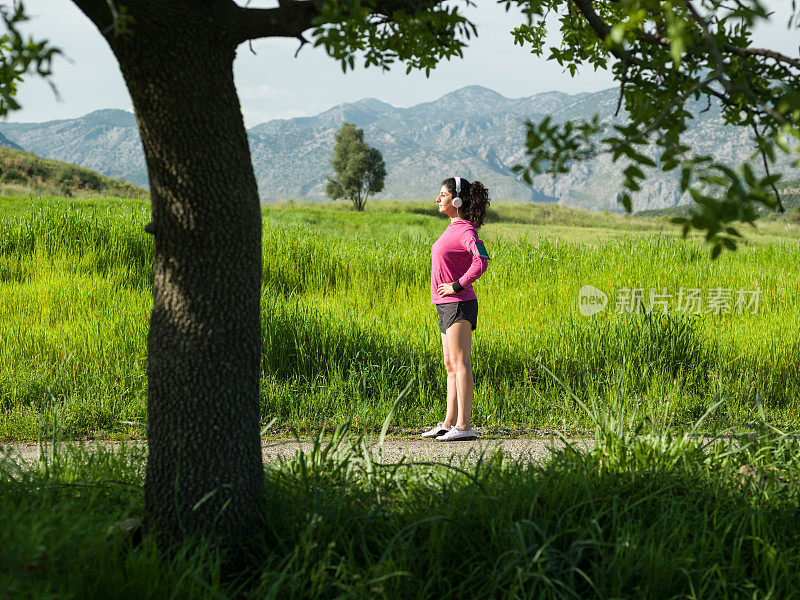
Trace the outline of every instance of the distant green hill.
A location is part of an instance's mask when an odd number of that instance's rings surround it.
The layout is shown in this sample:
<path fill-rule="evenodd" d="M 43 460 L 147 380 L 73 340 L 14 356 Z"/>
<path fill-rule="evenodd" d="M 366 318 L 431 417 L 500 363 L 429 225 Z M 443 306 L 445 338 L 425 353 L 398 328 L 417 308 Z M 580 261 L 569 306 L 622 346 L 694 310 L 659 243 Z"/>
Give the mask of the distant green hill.
<path fill-rule="evenodd" d="M 99 174 L 89 169 L 64 162 L 41 158 L 32 153 L 8 148 L 0 148 L 0 195 L 13 195 L 28 194 L 76 197 L 99 196 L 111 196 L 125 198 L 149 198 L 149 192 L 125 181 L 116 180 Z"/>

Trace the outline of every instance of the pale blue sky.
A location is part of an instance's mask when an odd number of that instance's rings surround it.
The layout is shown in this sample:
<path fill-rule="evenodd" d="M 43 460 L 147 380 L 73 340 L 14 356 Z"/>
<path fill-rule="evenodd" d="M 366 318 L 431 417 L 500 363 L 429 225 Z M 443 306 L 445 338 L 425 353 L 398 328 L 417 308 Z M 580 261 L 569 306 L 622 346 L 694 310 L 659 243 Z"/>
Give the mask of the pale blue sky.
<path fill-rule="evenodd" d="M 341 68 L 320 49 L 307 46 L 294 58 L 297 42 L 291 39 L 270 39 L 253 42 L 254 56 L 246 45 L 240 46 L 235 66 L 236 80 L 247 127 L 275 118 L 287 118 L 316 114 L 340 103 L 372 96 L 396 106 L 408 106 L 435 99 L 462 86 L 478 84 L 491 88 L 509 97 L 523 97 L 546 91 L 556 90 L 572 93 L 601 90 L 614 85 L 610 74 L 585 68 L 572 78 L 554 61 L 547 61 L 514 44 L 509 31 L 522 20 L 518 13 L 508 13 L 493 1 L 481 2 L 466 12 L 479 28 L 479 35 L 465 51 L 463 59 L 443 63 L 427 78 L 421 73 L 406 75 L 402 66 L 387 74 L 372 67 L 342 74 Z M 33 19 L 26 29 L 48 39 L 63 50 L 65 57 L 54 61 L 55 81 L 61 97 L 58 102 L 46 84 L 33 78 L 24 83 L 20 97 L 23 109 L 11 115 L 9 120 L 26 122 L 73 118 L 101 108 L 131 109 L 130 100 L 113 56 L 95 28 L 69 0 L 26 0 L 25 5 Z M 790 0 L 766 0 L 765 5 L 776 11 L 774 19 L 756 30 L 755 44 L 798 56 L 798 31 L 787 31 L 786 24 L 790 9 Z M 250 6 L 272 6 L 277 2 L 253 1 Z M 558 37 L 553 36 L 549 45 L 556 45 Z"/>

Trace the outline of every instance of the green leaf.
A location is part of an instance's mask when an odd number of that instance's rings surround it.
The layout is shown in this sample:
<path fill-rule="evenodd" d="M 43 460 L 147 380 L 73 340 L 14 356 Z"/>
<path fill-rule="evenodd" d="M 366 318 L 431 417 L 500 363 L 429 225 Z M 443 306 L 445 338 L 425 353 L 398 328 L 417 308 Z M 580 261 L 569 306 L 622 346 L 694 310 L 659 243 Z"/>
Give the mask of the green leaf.
<path fill-rule="evenodd" d="M 685 50 L 685 44 L 683 38 L 673 38 L 670 42 L 670 54 L 675 67 L 679 67 L 681 63 L 682 56 Z"/>
<path fill-rule="evenodd" d="M 609 35 L 609 38 L 612 43 L 616 45 L 621 45 L 623 40 L 625 36 L 625 24 L 621 22 L 617 22 L 612 28 Z"/>
<path fill-rule="evenodd" d="M 745 180 L 749 186 L 753 187 L 757 185 L 756 179 L 751 167 L 747 162 L 742 163 L 742 168 Z"/>
<path fill-rule="evenodd" d="M 726 232 L 731 235 L 739 237 L 743 237 L 742 236 L 738 230 L 733 227 L 726 227 Z"/>
<path fill-rule="evenodd" d="M 627 177 L 633 179 L 633 178 L 644 179 L 645 176 L 641 169 L 634 165 L 629 165 L 623 172 Z"/>
<path fill-rule="evenodd" d="M 639 163 L 651 167 L 656 167 L 656 162 L 648 156 L 634 152 L 633 156 L 634 160 Z"/>
<path fill-rule="evenodd" d="M 679 162 L 675 160 L 669 160 L 662 163 L 661 171 L 669 171 L 675 169 L 679 164 Z"/>
<path fill-rule="evenodd" d="M 691 174 L 691 169 L 683 168 L 681 173 L 680 182 L 680 188 L 682 193 L 686 192 L 690 182 Z"/>
<path fill-rule="evenodd" d="M 629 193 L 623 192 L 618 195 L 618 202 L 621 203 L 628 213 L 632 212 L 632 199 Z"/>

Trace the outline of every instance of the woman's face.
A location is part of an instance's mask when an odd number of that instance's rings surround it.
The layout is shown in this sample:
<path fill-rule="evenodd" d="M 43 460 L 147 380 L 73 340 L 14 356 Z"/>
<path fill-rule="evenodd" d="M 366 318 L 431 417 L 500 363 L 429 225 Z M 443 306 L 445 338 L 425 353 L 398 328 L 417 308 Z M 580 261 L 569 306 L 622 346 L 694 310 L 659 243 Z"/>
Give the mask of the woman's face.
<path fill-rule="evenodd" d="M 452 217 L 456 212 L 456 208 L 452 204 L 453 197 L 451 192 L 443 185 L 437 198 L 436 201 L 439 207 L 439 212 L 447 214 Z"/>

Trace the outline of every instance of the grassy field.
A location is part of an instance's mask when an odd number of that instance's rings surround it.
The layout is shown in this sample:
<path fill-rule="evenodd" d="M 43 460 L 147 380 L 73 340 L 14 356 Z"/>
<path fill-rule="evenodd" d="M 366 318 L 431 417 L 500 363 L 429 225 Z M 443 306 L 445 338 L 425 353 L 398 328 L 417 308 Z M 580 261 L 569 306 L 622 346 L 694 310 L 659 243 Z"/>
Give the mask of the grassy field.
<path fill-rule="evenodd" d="M 479 325 L 473 339 L 473 365 L 476 382 L 474 420 L 477 426 L 495 429 L 550 425 L 580 427 L 590 424 L 586 414 L 555 378 L 559 379 L 582 399 L 608 405 L 619 388 L 629 404 L 653 423 L 686 427 L 715 403 L 720 405 L 706 426 L 751 427 L 761 406 L 769 422 L 794 429 L 800 421 L 800 341 L 796 328 L 800 315 L 795 293 L 800 287 L 800 226 L 788 220 L 763 222 L 737 251 L 712 261 L 699 239 L 682 240 L 667 220 L 592 213 L 555 207 L 497 203 L 480 234 L 492 257 L 489 269 L 476 286 L 480 304 Z M 286 204 L 264 208 L 263 339 L 261 400 L 263 422 L 277 418 L 276 427 L 316 428 L 351 417 L 355 428 L 379 428 L 398 392 L 414 377 L 413 393 L 397 410 L 395 426 L 418 429 L 442 417 L 445 382 L 438 325 L 429 296 L 430 247 L 447 224 L 432 202 L 421 203 L 372 203 L 359 215 L 334 205 Z M 146 415 L 145 341 L 150 307 L 151 238 L 142 230 L 150 215 L 146 203 L 126 200 L 4 197 L 0 207 L 0 439 L 34 439 L 41 432 L 48 436 L 54 420 L 67 436 L 143 435 Z M 651 287 L 678 295 L 679 288 L 698 288 L 706 298 L 712 289 L 761 290 L 757 313 L 684 315 L 671 299 L 669 314 L 615 313 L 618 289 Z M 587 283 L 607 293 L 609 305 L 604 312 L 587 319 L 578 312 L 578 290 Z"/>
<path fill-rule="evenodd" d="M 204 540 L 190 540 L 166 556 L 151 537 L 125 527 L 144 517 L 142 447 L 92 451 L 57 443 L 58 437 L 142 435 L 146 396 L 145 341 L 150 307 L 151 239 L 142 231 L 150 213 L 143 202 L 121 200 L 5 197 L 0 202 L 0 439 L 54 438 L 33 465 L 0 454 L 0 599 L 282 598 L 791 598 L 800 584 L 800 520 L 800 439 L 775 427 L 797 430 L 800 377 L 795 290 L 800 289 L 798 228 L 789 221 L 764 223 L 740 250 L 712 262 L 698 239 L 681 240 L 664 220 L 500 203 L 481 232 L 493 259 L 477 287 L 481 307 L 474 345 L 477 425 L 492 429 L 553 425 L 592 428 L 596 445 L 585 453 L 568 446 L 541 464 L 509 461 L 498 452 L 475 462 L 390 464 L 354 430 L 377 429 L 394 407 L 393 425 L 415 429 L 440 417 L 445 390 L 438 327 L 428 295 L 430 246 L 447 223 L 426 204 L 374 203 L 364 215 L 331 206 L 283 205 L 264 209 L 262 420 L 278 419 L 277 426 L 318 429 L 323 422 L 340 424 L 332 436 L 316 435 L 311 450 L 264 466 L 263 526 L 254 532 L 245 569 L 232 575 Z M 757 313 L 615 314 L 616 290 L 626 287 L 751 289 L 762 290 Z M 588 318 L 578 313 L 577 294 L 588 283 L 610 296 L 606 311 Z M 753 429 L 758 435 L 724 436 L 712 444 L 695 433 L 729 427 Z M 398 393 L 413 378 L 411 393 L 398 400 Z"/>

